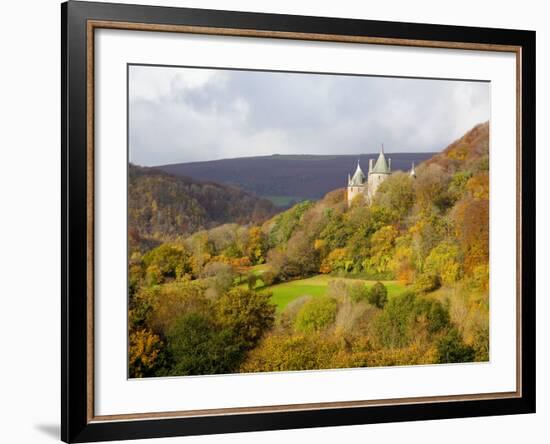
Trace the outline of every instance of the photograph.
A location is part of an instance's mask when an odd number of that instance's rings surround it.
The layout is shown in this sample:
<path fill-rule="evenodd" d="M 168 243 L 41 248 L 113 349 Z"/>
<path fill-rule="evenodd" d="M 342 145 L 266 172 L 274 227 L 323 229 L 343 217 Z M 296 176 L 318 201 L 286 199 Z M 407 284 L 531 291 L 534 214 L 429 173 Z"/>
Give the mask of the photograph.
<path fill-rule="evenodd" d="M 479 366 L 490 361 L 489 247 L 489 197 L 491 82 L 483 80 L 422 78 L 331 73 L 273 71 L 210 67 L 127 64 L 127 138 L 128 378 L 141 378 L 269 372 L 314 371 L 357 368 L 474 363 Z"/>

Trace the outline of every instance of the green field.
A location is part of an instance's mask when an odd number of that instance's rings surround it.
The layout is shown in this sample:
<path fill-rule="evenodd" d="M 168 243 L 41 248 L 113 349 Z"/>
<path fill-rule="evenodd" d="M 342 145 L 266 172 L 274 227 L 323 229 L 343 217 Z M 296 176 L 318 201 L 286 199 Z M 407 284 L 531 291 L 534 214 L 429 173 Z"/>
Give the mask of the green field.
<path fill-rule="evenodd" d="M 339 278 L 328 275 L 318 275 L 313 277 L 274 285 L 264 289 L 273 292 L 272 300 L 277 306 L 277 310 L 282 311 L 292 301 L 302 296 L 310 296 L 315 297 L 324 295 L 326 293 L 329 281 L 338 280 L 349 282 L 363 281 L 368 286 L 373 285 L 376 281 L 345 278 Z M 391 298 L 401 293 L 405 290 L 405 286 L 397 281 L 382 281 L 388 290 L 388 297 Z"/>
<path fill-rule="evenodd" d="M 289 196 L 271 195 L 268 196 L 261 196 L 269 200 L 277 207 L 284 208 L 292 207 L 290 206 L 307 199 L 299 196 Z"/>

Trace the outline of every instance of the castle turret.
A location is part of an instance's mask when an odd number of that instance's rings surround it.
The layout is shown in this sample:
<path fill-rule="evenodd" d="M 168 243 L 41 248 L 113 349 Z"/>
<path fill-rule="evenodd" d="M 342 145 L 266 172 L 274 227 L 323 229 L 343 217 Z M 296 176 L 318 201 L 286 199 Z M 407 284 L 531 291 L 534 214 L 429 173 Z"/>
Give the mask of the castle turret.
<path fill-rule="evenodd" d="M 383 144 L 381 150 L 381 151 L 377 160 L 373 167 L 369 168 L 368 181 L 368 195 L 369 199 L 373 198 L 379 185 L 388 178 L 391 173 L 391 160 L 387 161 L 384 153 Z M 372 159 L 371 164 L 372 166 Z"/>
<path fill-rule="evenodd" d="M 354 198 L 358 195 L 365 195 L 367 188 L 367 177 L 363 172 L 360 166 L 359 160 L 358 159 L 356 171 L 351 178 L 348 173 L 348 178 L 347 197 L 348 205 L 350 205 Z"/>

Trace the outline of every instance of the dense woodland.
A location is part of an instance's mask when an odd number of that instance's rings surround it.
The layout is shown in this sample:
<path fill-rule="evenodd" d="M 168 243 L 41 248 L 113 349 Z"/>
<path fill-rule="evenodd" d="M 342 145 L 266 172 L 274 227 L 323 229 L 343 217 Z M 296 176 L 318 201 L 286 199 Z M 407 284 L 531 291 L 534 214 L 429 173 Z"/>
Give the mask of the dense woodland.
<path fill-rule="evenodd" d="M 259 198 L 238 188 L 211 182 L 199 181 L 186 177 L 177 177 L 155 168 L 145 168 L 130 164 L 128 174 L 129 187 L 128 203 L 129 230 L 134 241 L 140 238 L 165 240 L 188 235 L 200 229 L 208 228 L 228 222 L 245 223 L 259 223 L 274 214 L 276 210 L 269 200 Z"/>
<path fill-rule="evenodd" d="M 343 188 L 330 192 L 322 200 L 302 202 L 272 217 L 271 208 L 262 201 L 237 190 L 231 190 L 233 201 L 211 183 L 213 190 L 135 168 L 130 170 L 129 371 L 131 377 L 295 370 L 486 361 L 489 356 L 489 221 L 489 125 L 480 124 L 440 153 L 418 166 L 416 179 L 397 171 L 381 185 L 372 203 L 368 204 L 358 197 L 348 209 Z M 275 304 L 273 294 L 291 284 L 318 275 L 327 276 L 328 284 L 324 294 L 301 294 L 284 306 Z M 402 290 L 391 295 L 388 289 L 396 287 Z"/>

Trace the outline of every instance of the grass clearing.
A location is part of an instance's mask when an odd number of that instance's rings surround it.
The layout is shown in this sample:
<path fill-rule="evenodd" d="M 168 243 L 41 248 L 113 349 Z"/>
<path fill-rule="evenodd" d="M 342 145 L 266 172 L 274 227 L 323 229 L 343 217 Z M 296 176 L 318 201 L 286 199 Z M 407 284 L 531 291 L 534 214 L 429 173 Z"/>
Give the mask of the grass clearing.
<path fill-rule="evenodd" d="M 268 196 L 262 196 L 262 197 L 271 201 L 276 207 L 283 208 L 288 208 L 292 206 L 297 203 L 308 199 L 298 196 L 285 196 L 272 195 Z"/>
<path fill-rule="evenodd" d="M 302 296 L 309 296 L 316 297 L 324 295 L 326 293 L 329 281 L 339 280 L 348 283 L 360 281 L 363 282 L 369 287 L 378 281 L 336 277 L 328 275 L 317 275 L 313 277 L 287 282 L 267 287 L 261 289 L 273 292 L 272 302 L 276 304 L 279 312 L 284 310 L 290 302 Z M 391 298 L 405 291 L 406 286 L 397 281 L 381 281 L 386 287 L 388 291 L 388 297 Z"/>

